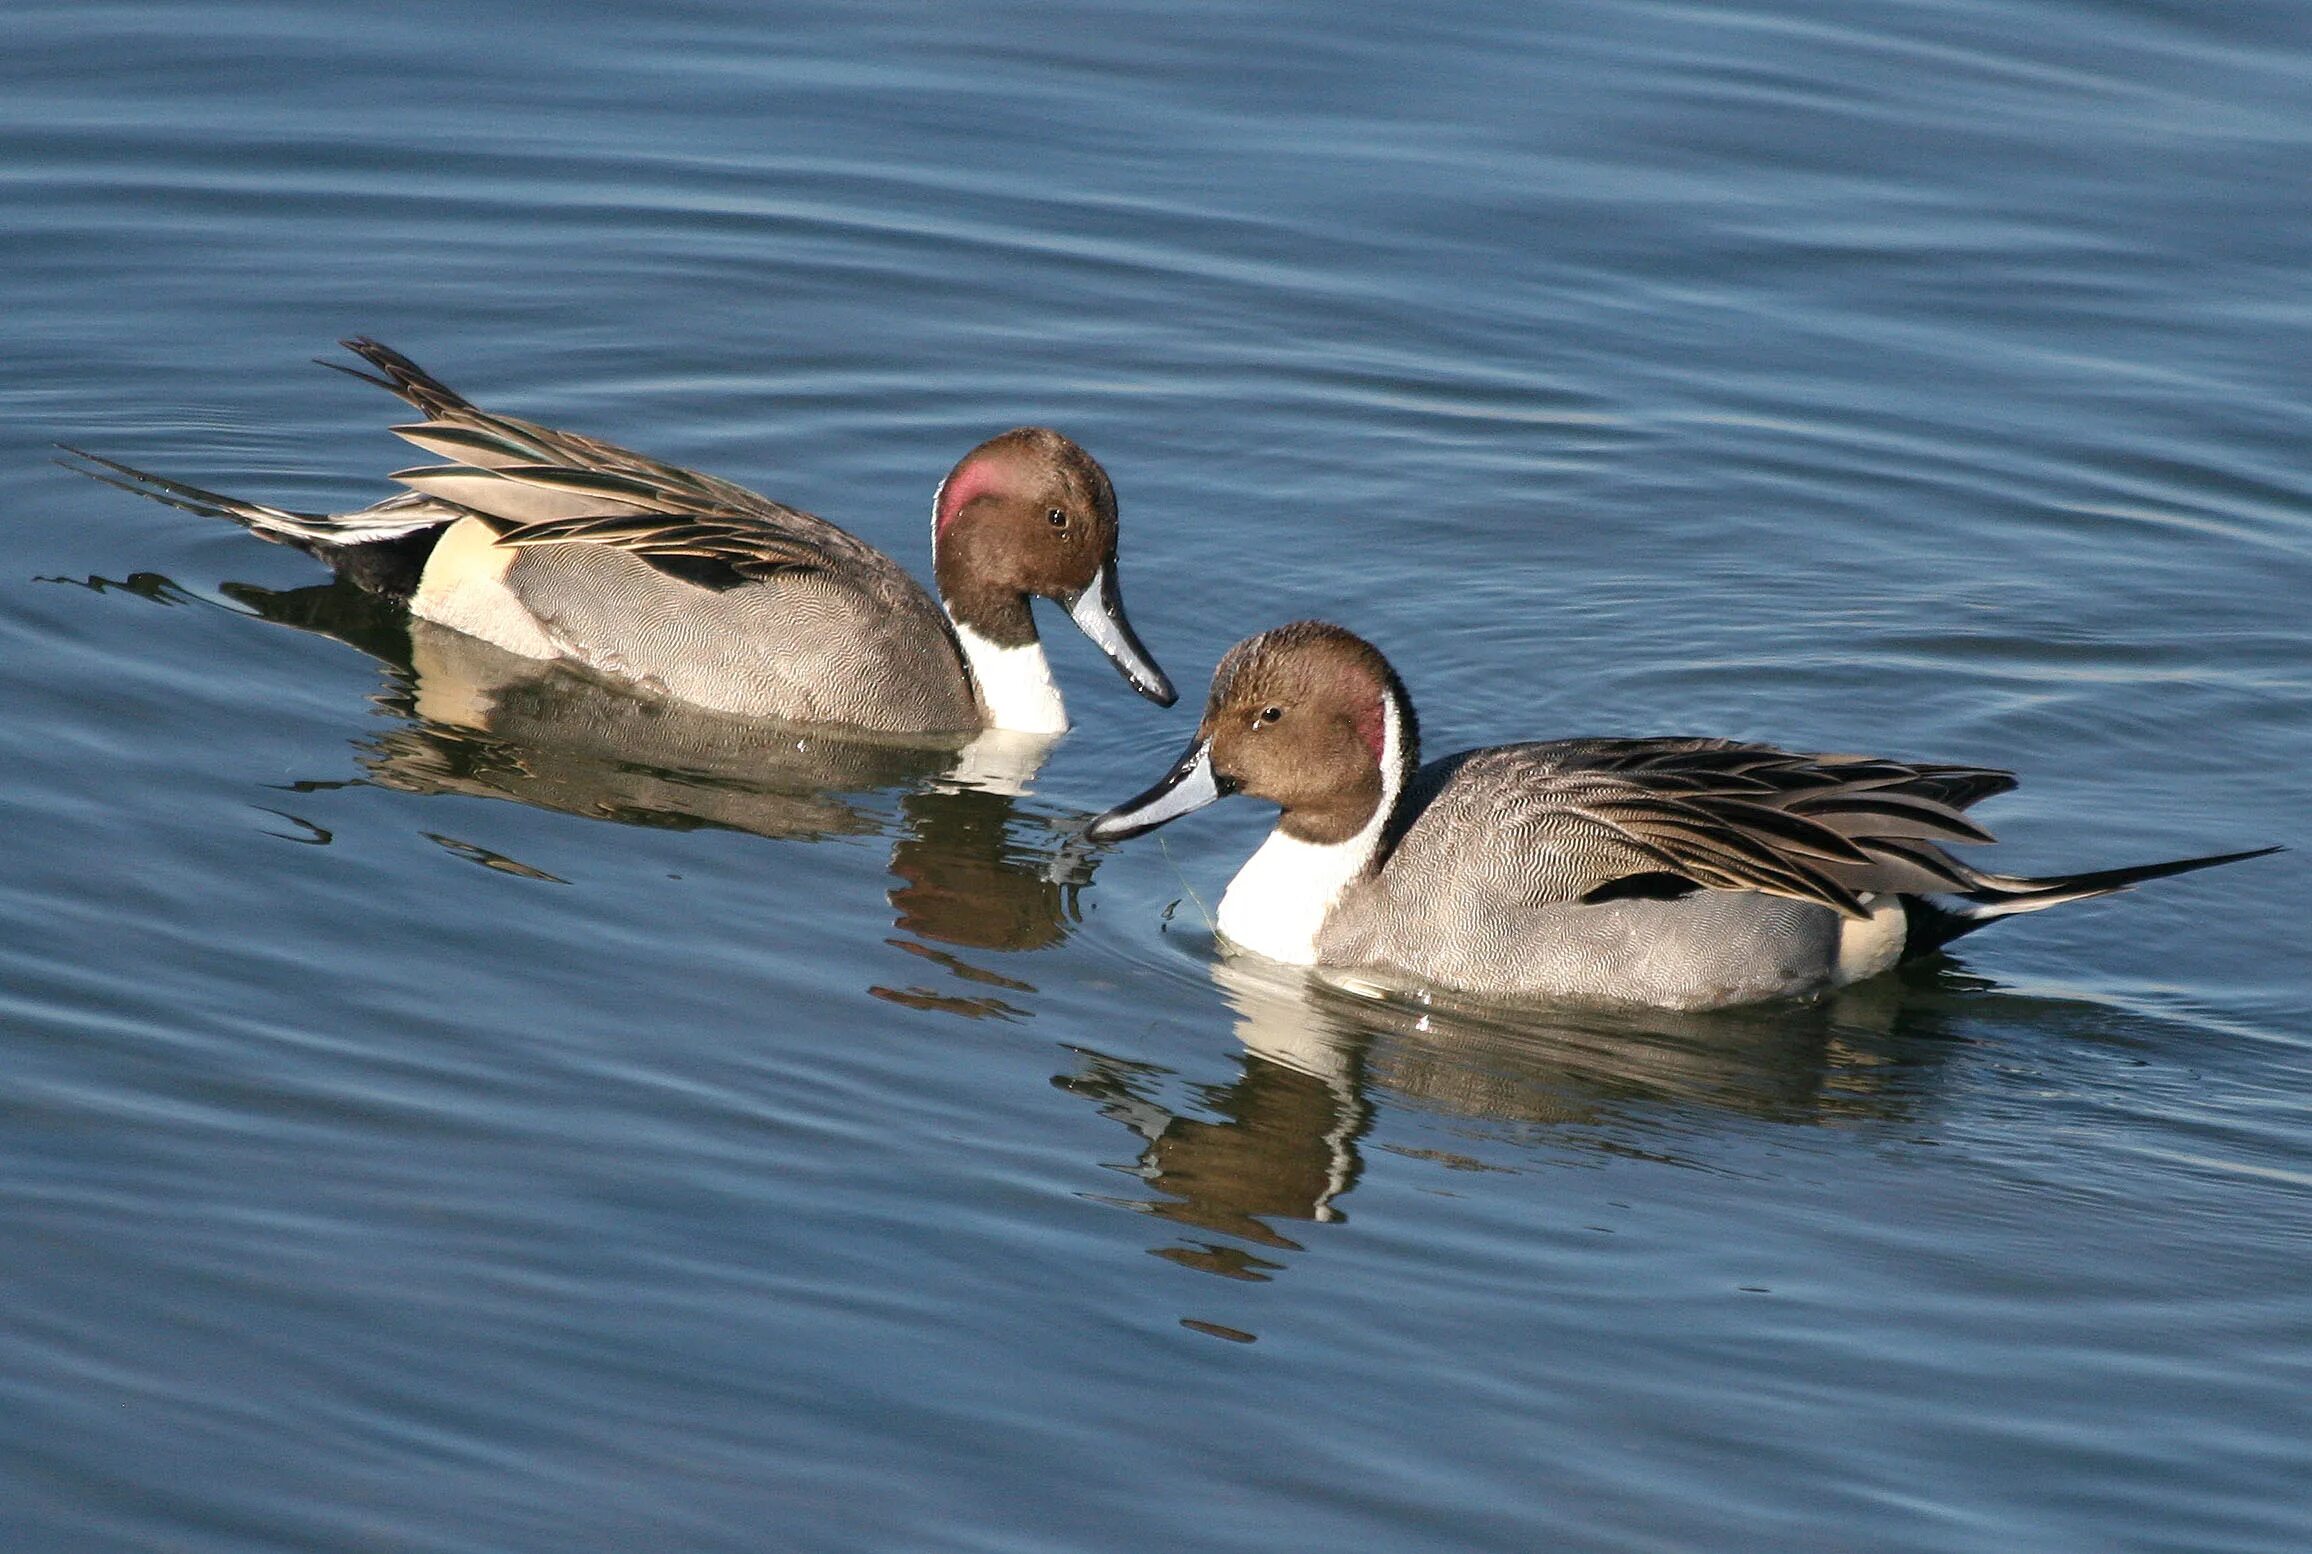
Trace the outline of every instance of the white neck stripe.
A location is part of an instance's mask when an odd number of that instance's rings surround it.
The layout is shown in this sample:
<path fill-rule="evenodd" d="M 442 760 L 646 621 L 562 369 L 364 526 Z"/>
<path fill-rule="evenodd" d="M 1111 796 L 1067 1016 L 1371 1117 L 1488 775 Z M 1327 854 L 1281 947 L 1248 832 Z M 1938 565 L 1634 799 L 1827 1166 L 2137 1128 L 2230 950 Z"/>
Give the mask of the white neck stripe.
<path fill-rule="evenodd" d="M 989 726 L 1029 733 L 1054 734 L 1065 732 L 1069 726 L 1060 693 L 1051 676 L 1040 638 L 1012 648 L 993 643 L 963 622 L 953 622 Z"/>
<path fill-rule="evenodd" d="M 1384 742 L 1381 757 L 1381 796 L 1373 814 L 1355 836 L 1333 844 L 1308 843 L 1288 835 L 1280 824 L 1233 878 L 1216 914 L 1219 931 L 1234 943 L 1275 960 L 1302 965 L 1317 964 L 1316 940 L 1343 892 L 1369 868 L 1403 789 L 1403 717 L 1394 695 L 1384 691 Z"/>

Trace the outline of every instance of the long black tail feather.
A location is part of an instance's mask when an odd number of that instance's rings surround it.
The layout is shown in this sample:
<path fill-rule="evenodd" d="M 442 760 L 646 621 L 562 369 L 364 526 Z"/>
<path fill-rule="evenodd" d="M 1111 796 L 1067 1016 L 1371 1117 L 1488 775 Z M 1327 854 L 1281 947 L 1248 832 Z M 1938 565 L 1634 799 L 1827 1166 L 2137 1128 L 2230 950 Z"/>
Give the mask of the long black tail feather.
<path fill-rule="evenodd" d="M 1905 958 L 1929 953 L 2000 918 L 2126 890 L 2142 882 L 2263 856 L 2285 850 L 2277 845 L 2241 851 L 2057 876 L 2035 877 L 1977 874 L 1983 887 L 1969 892 L 1935 896 L 1907 895 L 1902 897 L 1908 929 Z"/>
<path fill-rule="evenodd" d="M 142 470 L 68 444 L 57 445 L 82 463 L 59 459 L 55 463 L 85 477 L 181 510 L 232 521 L 265 540 L 293 547 L 326 563 L 340 576 L 366 590 L 392 598 L 407 598 L 414 590 L 443 528 L 462 514 L 459 509 L 415 493 L 404 493 L 358 512 L 339 514 L 299 512 L 236 498 Z"/>

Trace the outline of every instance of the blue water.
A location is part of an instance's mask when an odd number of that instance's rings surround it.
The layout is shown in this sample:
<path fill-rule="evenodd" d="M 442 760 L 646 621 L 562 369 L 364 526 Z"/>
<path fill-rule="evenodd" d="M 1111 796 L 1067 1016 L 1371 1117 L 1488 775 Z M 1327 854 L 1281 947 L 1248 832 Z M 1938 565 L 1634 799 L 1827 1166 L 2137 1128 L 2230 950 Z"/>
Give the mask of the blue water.
<path fill-rule="evenodd" d="M 2304 856 L 2312 746 L 2312 19 L 2289 3 L 1168 6 L 178 4 L 18 5 L 0 68 L 0 1306 L 0 1548 L 29 1551 L 1128 1550 L 2303 1550 L 2312 1539 L 2312 979 Z M 1185 739 L 1209 665 L 1240 635 L 1307 613 L 1354 626 L 1399 663 L 1437 751 L 1508 737 L 1692 731 L 2018 768 L 2025 787 L 1987 808 L 2008 868 L 2055 870 L 2284 842 L 2296 851 L 2015 923 L 1820 1009 L 1549 1020 L 1361 1004 L 1216 956 L 1204 912 L 1266 822 L 1244 803 L 1084 860 L 1069 829 L 1152 779 Z M 466 718 L 440 662 L 297 555 L 55 470 L 53 439 L 290 506 L 366 503 L 408 462 L 384 396 L 304 363 L 355 331 L 394 343 L 482 402 L 716 471 L 841 521 L 922 571 L 931 486 L 981 436 L 1029 420 L 1069 429 L 1116 477 L 1134 618 L 1192 704 L 1159 713 L 1061 626 L 1053 653 L 1078 726 L 1022 796 L 957 787 L 933 761 L 754 741 L 562 677 Z"/>

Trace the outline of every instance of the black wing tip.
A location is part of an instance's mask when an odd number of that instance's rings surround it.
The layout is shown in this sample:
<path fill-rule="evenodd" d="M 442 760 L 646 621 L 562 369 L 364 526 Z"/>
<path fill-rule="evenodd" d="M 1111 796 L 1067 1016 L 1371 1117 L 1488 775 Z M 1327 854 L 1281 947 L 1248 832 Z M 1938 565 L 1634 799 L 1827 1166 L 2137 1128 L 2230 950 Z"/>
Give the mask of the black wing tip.
<path fill-rule="evenodd" d="M 322 357 L 310 358 L 313 363 L 399 395 L 401 391 L 394 382 L 351 366 Z"/>
<path fill-rule="evenodd" d="M 340 338 L 338 344 L 382 369 L 421 372 L 410 359 L 374 338 L 363 333 Z"/>
<path fill-rule="evenodd" d="M 385 376 L 379 377 L 324 358 L 314 358 L 317 363 L 381 387 L 432 415 L 445 410 L 471 410 L 471 404 L 405 355 L 370 336 L 356 334 L 340 339 L 340 346 L 363 359 Z"/>
<path fill-rule="evenodd" d="M 1700 883 L 1682 874 L 1666 870 L 1643 870 L 1619 876 L 1592 888 L 1577 899 L 1583 904 L 1596 905 L 1618 900 L 1646 900 L 1663 901 L 1680 899 L 1704 888 Z"/>

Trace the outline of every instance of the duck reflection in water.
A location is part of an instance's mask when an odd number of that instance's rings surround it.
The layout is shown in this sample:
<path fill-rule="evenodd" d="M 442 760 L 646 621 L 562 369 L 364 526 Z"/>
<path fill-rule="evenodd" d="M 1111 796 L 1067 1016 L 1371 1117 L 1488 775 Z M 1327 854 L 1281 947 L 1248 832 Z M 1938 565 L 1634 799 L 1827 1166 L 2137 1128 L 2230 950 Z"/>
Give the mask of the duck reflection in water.
<path fill-rule="evenodd" d="M 403 792 L 489 797 L 624 824 L 682 829 L 716 826 L 781 841 L 893 832 L 890 900 L 904 937 L 889 941 L 975 988 L 964 997 L 925 988 L 871 988 L 891 1001 L 976 1016 L 1020 1016 L 1002 992 L 1034 992 L 1032 985 L 971 964 L 921 941 L 981 950 L 1027 951 L 1057 944 L 1071 931 L 1076 888 L 1089 878 L 1091 862 L 1017 803 L 1056 737 L 995 730 L 943 740 L 882 740 L 719 713 L 610 684 L 570 665 L 529 660 L 407 615 L 344 583 L 281 591 L 228 583 L 225 593 L 264 618 L 346 641 L 382 661 L 394 686 L 380 702 L 404 721 L 359 743 L 367 781 Z M 896 826 L 864 799 L 884 792 L 897 794 Z"/>
<path fill-rule="evenodd" d="M 1157 1197 L 1106 1200 L 1190 1232 L 1153 1255 L 1237 1280 L 1271 1278 L 1303 1244 L 1279 1224 L 1343 1221 L 1380 1108 L 1420 1115 L 1387 1152 L 1451 1170 L 1521 1170 L 1539 1152 L 1593 1151 L 1678 1162 L 1684 1136 L 1736 1120 L 1807 1126 L 1904 1121 L 1915 1113 L 1953 1039 L 1928 989 L 1858 988 L 1817 1003 L 1721 1012 L 1516 1010 L 1341 990 L 1248 957 L 1226 957 L 1209 965 L 1243 1048 L 1233 1080 L 1185 1085 L 1169 1070 L 1078 1047 L 1078 1064 L 1052 1081 L 1139 1135 L 1140 1155 L 1130 1168 Z M 1450 1144 L 1427 1148 L 1412 1140 L 1441 1133 Z"/>

